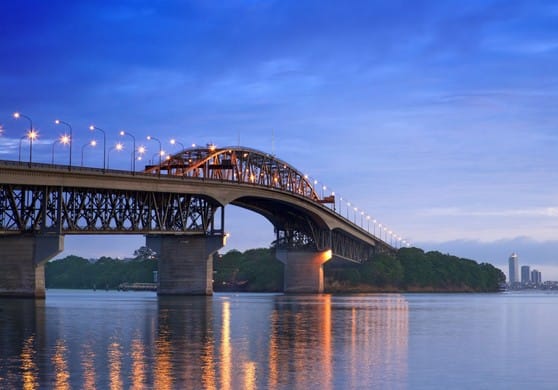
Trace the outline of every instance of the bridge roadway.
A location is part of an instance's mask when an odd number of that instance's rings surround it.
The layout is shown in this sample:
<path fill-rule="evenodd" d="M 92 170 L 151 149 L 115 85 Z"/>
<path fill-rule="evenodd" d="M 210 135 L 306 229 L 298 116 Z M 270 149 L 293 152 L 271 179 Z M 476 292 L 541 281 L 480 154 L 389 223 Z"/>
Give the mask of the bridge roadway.
<path fill-rule="evenodd" d="M 0 295 L 44 297 L 44 264 L 63 250 L 63 236 L 69 234 L 142 234 L 146 236 L 146 244 L 159 254 L 159 294 L 212 294 L 212 259 L 215 252 L 226 244 L 224 206 L 231 204 L 257 212 L 267 218 L 275 227 L 277 238 L 275 245 L 277 258 L 285 264 L 285 292 L 323 292 L 323 264 L 331 259 L 359 262 L 367 261 L 377 252 L 395 252 L 395 248 L 339 214 L 324 204 L 335 199 L 320 199 L 308 179 L 286 163 L 259 151 L 239 147 L 214 150 L 207 148 L 185 150 L 159 165 L 149 166 L 142 172 L 137 172 L 0 161 Z"/>

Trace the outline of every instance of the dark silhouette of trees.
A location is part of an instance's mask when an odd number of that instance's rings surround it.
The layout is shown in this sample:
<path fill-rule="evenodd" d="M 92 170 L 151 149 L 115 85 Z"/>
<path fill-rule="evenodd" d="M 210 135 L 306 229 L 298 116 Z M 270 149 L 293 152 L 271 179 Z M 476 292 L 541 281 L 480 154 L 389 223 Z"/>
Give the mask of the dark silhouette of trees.
<path fill-rule="evenodd" d="M 92 261 L 76 256 L 69 256 L 62 259 L 49 262 L 45 265 L 45 282 L 47 288 L 90 289 L 96 288 L 101 289 L 117 289 L 120 284 L 126 282 L 153 282 L 153 271 L 157 271 L 157 262 L 153 259 L 143 259 L 140 257 L 127 261 L 106 257 L 102 257 L 96 261 Z"/>
<path fill-rule="evenodd" d="M 326 263 L 324 267 L 326 286 L 335 286 L 335 291 L 348 291 L 369 290 L 370 285 L 376 290 L 399 291 L 497 291 L 501 283 L 505 282 L 505 275 L 498 269 L 487 263 L 480 263 L 435 251 L 427 252 L 417 248 L 402 248 L 393 256 L 380 254 L 364 264 L 352 264 Z M 153 282 L 153 271 L 157 271 L 157 255 L 143 246 L 134 252 L 135 258 L 127 261 L 104 257 L 93 262 L 77 256 L 69 256 L 63 259 L 49 262 L 45 265 L 46 288 L 103 288 L 116 289 L 122 283 Z M 214 255 L 214 291 L 255 291 L 277 292 L 283 290 L 283 264 L 276 260 L 273 249 L 260 248 L 244 251 L 232 250 L 222 255 Z"/>

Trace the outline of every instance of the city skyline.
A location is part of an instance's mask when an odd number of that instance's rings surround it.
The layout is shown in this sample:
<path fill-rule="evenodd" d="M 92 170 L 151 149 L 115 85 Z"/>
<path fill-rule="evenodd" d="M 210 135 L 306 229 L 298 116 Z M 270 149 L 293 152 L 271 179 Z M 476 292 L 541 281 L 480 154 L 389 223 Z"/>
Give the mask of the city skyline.
<path fill-rule="evenodd" d="M 120 130 L 134 135 L 139 143 L 148 148 L 148 160 L 158 147 L 145 139 L 149 134 L 162 140 L 169 151 L 178 151 L 178 145 L 169 145 L 172 138 L 185 145 L 212 143 L 221 146 L 240 144 L 274 154 L 313 177 L 420 248 L 436 250 L 495 264 L 506 272 L 508 254 L 516 250 L 526 262 L 542 272 L 546 280 L 558 280 L 558 132 L 558 76 L 557 5 L 549 0 L 535 3 L 514 0 L 506 3 L 478 1 L 456 4 L 438 1 L 374 3 L 357 1 L 350 8 L 337 3 L 310 2 L 234 1 L 219 6 L 204 3 L 170 1 L 157 5 L 144 1 L 93 4 L 60 2 L 10 1 L 1 4 L 0 110 L 0 158 L 16 160 L 21 150 L 23 159 L 29 158 L 28 144 L 20 148 L 28 123 L 11 117 L 17 110 L 30 117 L 40 136 L 33 142 L 33 160 L 68 162 L 68 148 L 52 144 L 69 129 L 54 123 L 57 118 L 73 126 L 73 163 L 79 165 L 82 149 L 86 164 L 101 164 L 102 148 L 85 146 L 94 138 L 101 143 L 102 133 L 88 130 L 92 124 L 106 131 L 108 149 L 120 141 L 129 153 L 131 139 L 119 135 Z M 225 250 L 267 246 L 274 240 L 272 226 L 257 214 L 228 208 L 226 226 L 231 235 Z M 74 238 L 67 237 L 65 254 L 125 256 L 143 244 L 141 237 Z M 111 151 L 110 166 L 129 169 L 130 154 Z"/>

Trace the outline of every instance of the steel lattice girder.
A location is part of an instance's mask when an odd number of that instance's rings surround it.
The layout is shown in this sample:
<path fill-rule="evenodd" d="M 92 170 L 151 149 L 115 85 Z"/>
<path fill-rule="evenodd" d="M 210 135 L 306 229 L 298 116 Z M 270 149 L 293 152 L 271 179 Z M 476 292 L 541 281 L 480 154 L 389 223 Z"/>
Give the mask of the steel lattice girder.
<path fill-rule="evenodd" d="M 202 178 L 228 181 L 265 186 L 286 191 L 312 199 L 319 202 L 320 198 L 315 190 L 315 185 L 303 174 L 285 162 L 271 155 L 253 149 L 236 147 L 216 148 L 209 146 L 205 148 L 186 149 L 170 157 L 160 165 L 147 166 L 145 171 L 158 174 L 162 173 L 172 176 L 178 176 Z"/>
<path fill-rule="evenodd" d="M 332 253 L 336 256 L 355 262 L 362 263 L 368 261 L 375 252 L 375 248 L 351 237 L 338 230 L 332 230 Z"/>
<path fill-rule="evenodd" d="M 279 248 L 286 249 L 319 251 L 331 249 L 334 256 L 350 261 L 359 263 L 363 263 L 369 260 L 375 252 L 375 248 L 367 244 L 353 238 L 336 230 L 330 231 L 322 229 L 310 233 L 293 229 L 289 230 L 276 229 L 277 239 L 274 245 Z"/>
<path fill-rule="evenodd" d="M 303 196 L 320 203 L 330 203 L 335 201 L 334 194 L 321 200 L 315 189 L 316 182 L 312 183 L 309 178 L 290 165 L 270 154 L 244 147 L 236 147 L 216 148 L 210 144 L 205 148 L 189 148 L 171 156 L 160 165 L 147 166 L 145 171 L 149 173 L 227 181 L 264 186 Z M 331 231 L 324 227 L 319 226 L 311 220 L 291 213 L 287 216 L 280 210 L 271 211 L 272 207 L 235 201 L 245 207 L 260 213 L 270 220 L 275 227 L 277 238 L 274 245 L 294 249 L 306 249 L 317 250 L 332 249 L 333 254 L 351 261 L 366 262 L 375 251 L 375 247 L 337 231 Z"/>
<path fill-rule="evenodd" d="M 146 233 L 181 232 L 207 234 L 223 234 L 223 207 L 211 199 L 187 194 L 118 190 L 58 187 L 9 185 L 0 185 L 0 231 L 17 233 L 28 232 L 57 232 L 65 234 L 92 233 Z M 221 211 L 221 221 L 215 221 L 215 215 Z"/>

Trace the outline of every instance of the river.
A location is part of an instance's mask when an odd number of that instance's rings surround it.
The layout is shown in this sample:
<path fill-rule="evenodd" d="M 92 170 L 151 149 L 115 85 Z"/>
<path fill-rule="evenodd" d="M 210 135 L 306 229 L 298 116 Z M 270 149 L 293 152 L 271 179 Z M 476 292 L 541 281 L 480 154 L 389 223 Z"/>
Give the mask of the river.
<path fill-rule="evenodd" d="M 486 294 L 386 294 L 340 295 L 216 294 L 211 297 L 159 297 L 149 292 L 49 290 L 45 301 L 0 299 L 0 388 L 110 389 L 471 389 L 557 389 L 558 383 L 556 373 L 558 349 L 558 293 L 524 292 Z"/>

